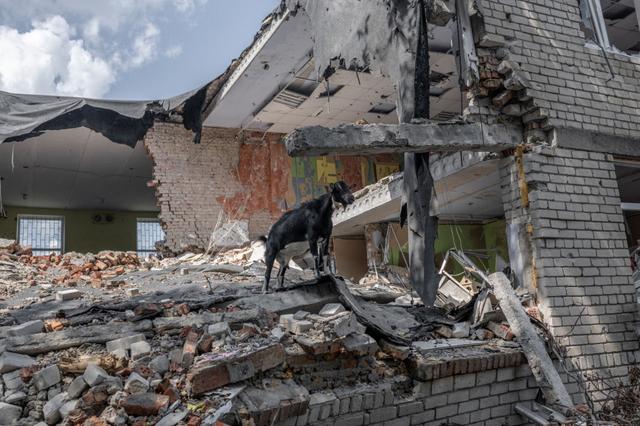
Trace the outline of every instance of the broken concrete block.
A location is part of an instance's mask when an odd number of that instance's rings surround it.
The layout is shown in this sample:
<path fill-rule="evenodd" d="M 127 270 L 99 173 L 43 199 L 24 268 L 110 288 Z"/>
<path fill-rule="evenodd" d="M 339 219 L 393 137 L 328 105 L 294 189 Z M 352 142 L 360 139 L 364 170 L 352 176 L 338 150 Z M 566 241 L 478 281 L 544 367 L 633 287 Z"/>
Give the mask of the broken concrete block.
<path fill-rule="evenodd" d="M 169 358 L 165 355 L 161 355 L 152 359 L 149 364 L 150 368 L 161 375 L 169 371 L 170 365 Z"/>
<path fill-rule="evenodd" d="M 81 297 L 82 297 L 82 293 L 79 291 L 74 289 L 71 289 L 67 290 L 62 290 L 57 292 L 55 297 L 57 301 L 65 301 L 77 299 Z"/>
<path fill-rule="evenodd" d="M 103 369 L 96 364 L 88 364 L 84 372 L 83 377 L 86 383 L 91 387 L 95 386 L 110 378 L 110 375 Z"/>
<path fill-rule="evenodd" d="M 244 390 L 239 396 L 240 400 L 245 404 L 255 424 L 260 425 L 281 424 L 289 419 L 294 419 L 298 416 L 306 412 L 309 404 L 309 394 L 306 388 L 297 384 L 291 380 L 282 381 L 280 380 L 272 379 L 262 381 L 262 386 L 256 387 L 250 387 Z"/>
<path fill-rule="evenodd" d="M 44 390 L 61 382 L 61 376 L 60 371 L 57 365 L 52 365 L 39 371 L 33 376 L 33 381 L 35 385 L 38 390 Z"/>
<path fill-rule="evenodd" d="M 113 340 L 106 343 L 106 348 L 108 352 L 112 353 L 117 355 L 116 352 L 121 353 L 120 351 L 128 351 L 133 343 L 147 340 L 144 334 L 137 334 L 130 336 Z"/>
<path fill-rule="evenodd" d="M 137 373 L 132 372 L 126 381 L 124 386 L 124 390 L 131 394 L 144 393 L 148 391 L 149 387 L 149 382 L 144 378 Z"/>
<path fill-rule="evenodd" d="M 150 393 L 142 393 L 138 394 L 130 395 L 123 399 L 120 405 L 129 416 L 150 416 L 158 414 L 160 410 L 168 405 L 170 400 L 169 396 Z"/>
<path fill-rule="evenodd" d="M 41 320 L 34 320 L 17 325 L 12 327 L 7 330 L 7 336 L 19 336 L 35 334 L 43 332 L 44 328 L 44 322 Z"/>
<path fill-rule="evenodd" d="M 0 373 L 4 374 L 5 373 L 17 370 L 22 368 L 29 367 L 33 366 L 36 361 L 31 357 L 27 355 L 13 353 L 11 352 L 3 352 L 0 356 Z"/>
<path fill-rule="evenodd" d="M 282 315 L 280 317 L 279 323 L 288 331 L 295 334 L 301 334 L 309 330 L 313 327 L 313 323 L 309 321 L 305 320 L 296 320 L 293 314 L 288 314 Z"/>
<path fill-rule="evenodd" d="M 327 317 L 335 315 L 341 312 L 345 312 L 346 310 L 342 304 L 338 303 L 330 303 L 328 304 L 327 304 L 320 310 L 319 315 Z"/>
<path fill-rule="evenodd" d="M 151 346 L 145 341 L 140 341 L 132 344 L 130 348 L 131 355 L 131 359 L 136 360 L 148 355 L 151 353 Z"/>
<path fill-rule="evenodd" d="M 5 402 L 9 404 L 18 404 L 24 400 L 27 396 L 25 392 L 19 391 L 13 393 L 5 398 Z"/>
<path fill-rule="evenodd" d="M 227 336 L 230 332 L 230 328 L 228 322 L 224 321 L 209 325 L 207 328 L 207 334 L 208 334 L 217 339 Z"/>
<path fill-rule="evenodd" d="M 187 375 L 187 380 L 192 394 L 195 395 L 201 394 L 228 384 L 248 379 L 257 373 L 269 370 L 283 363 L 285 359 L 285 354 L 283 346 L 278 343 L 257 349 L 249 353 L 242 354 L 234 353 L 224 357 L 213 360 L 204 360 L 193 366 Z"/>
<path fill-rule="evenodd" d="M 84 392 L 89 387 L 86 382 L 82 375 L 77 377 L 72 381 L 67 389 L 67 393 L 70 399 L 75 399 L 81 396 Z"/>
<path fill-rule="evenodd" d="M 64 419 L 64 418 L 68 417 L 71 412 L 77 408 L 78 408 L 79 403 L 79 399 L 75 399 L 65 402 L 59 410 L 60 416 L 60 417 Z"/>
<path fill-rule="evenodd" d="M 455 323 L 452 330 L 452 336 L 450 337 L 459 338 L 464 338 L 469 337 L 470 329 L 470 323 L 468 322 L 461 322 L 459 323 Z"/>
<path fill-rule="evenodd" d="M 351 334 L 345 338 L 342 342 L 344 349 L 355 354 L 359 356 L 370 355 L 374 354 L 378 350 L 378 346 L 376 341 L 367 334 Z"/>
<path fill-rule="evenodd" d="M 334 333 L 339 337 L 344 337 L 348 335 L 353 333 L 360 334 L 364 334 L 367 328 L 359 322 L 357 318 L 352 312 L 347 315 L 339 318 L 333 321 L 334 327 Z"/>
<path fill-rule="evenodd" d="M 44 405 L 43 409 L 43 413 L 44 419 L 47 424 L 52 425 L 58 422 L 61 418 L 60 409 L 68 399 L 68 395 L 64 392 L 57 395 L 50 400 Z"/>
<path fill-rule="evenodd" d="M 445 325 L 441 325 L 434 330 L 437 334 L 445 338 L 451 338 L 452 336 L 452 329 L 449 327 Z"/>
<path fill-rule="evenodd" d="M 11 424 L 16 421 L 21 417 L 22 411 L 21 407 L 2 402 L 0 402 L 0 418 L 3 424 Z"/>
<path fill-rule="evenodd" d="M 294 319 L 297 320 L 302 320 L 306 319 L 309 315 L 310 313 L 306 311 L 300 310 L 302 311 L 297 311 L 293 316 Z"/>
<path fill-rule="evenodd" d="M 504 323 L 499 324 L 491 321 L 486 324 L 486 328 L 492 332 L 498 337 L 508 341 L 512 340 L 515 336 L 508 324 Z"/>
<path fill-rule="evenodd" d="M 21 389 L 25 386 L 21 378 L 20 374 L 20 370 L 16 370 L 9 373 L 5 373 L 2 377 L 4 384 L 5 388 L 9 391 L 13 390 L 13 391 Z"/>

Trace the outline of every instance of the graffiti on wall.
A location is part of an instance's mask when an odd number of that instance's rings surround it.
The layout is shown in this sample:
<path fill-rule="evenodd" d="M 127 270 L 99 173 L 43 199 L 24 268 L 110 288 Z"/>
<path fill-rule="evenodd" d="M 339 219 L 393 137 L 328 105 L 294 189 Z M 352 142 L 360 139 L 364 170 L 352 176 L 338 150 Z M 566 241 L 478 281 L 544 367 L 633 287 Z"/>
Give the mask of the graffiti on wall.
<path fill-rule="evenodd" d="M 400 170 L 402 156 L 387 154 L 367 157 L 357 156 L 347 156 L 337 157 L 331 156 L 291 158 L 291 174 L 290 187 L 287 196 L 286 204 L 290 207 L 294 207 L 305 201 L 323 194 L 329 184 L 342 180 L 354 186 L 356 190 L 360 189 Z"/>

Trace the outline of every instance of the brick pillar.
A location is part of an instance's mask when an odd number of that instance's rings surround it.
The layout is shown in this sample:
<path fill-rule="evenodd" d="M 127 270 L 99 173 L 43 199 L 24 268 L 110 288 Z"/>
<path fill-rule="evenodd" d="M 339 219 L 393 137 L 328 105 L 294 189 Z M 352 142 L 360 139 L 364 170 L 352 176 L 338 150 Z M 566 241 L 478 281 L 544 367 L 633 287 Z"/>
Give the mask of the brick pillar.
<path fill-rule="evenodd" d="M 628 254 L 628 249 L 614 166 L 609 156 L 599 153 L 553 148 L 544 146 L 522 155 L 522 167 L 518 163 L 518 155 L 505 159 L 502 167 L 501 184 L 507 225 L 520 230 L 518 241 L 526 240 L 528 252 L 524 263 L 529 264 L 533 273 L 523 280 L 537 298 L 546 323 L 557 341 L 566 352 L 567 364 L 584 375 L 597 375 L 610 383 L 626 377 L 630 366 L 640 359 L 638 354 L 639 342 L 634 330 L 637 312 Z M 587 380 L 589 394 L 594 401 L 602 401 L 607 396 L 595 390 L 595 382 Z M 579 395 L 574 395 L 574 400 L 579 401 Z"/>

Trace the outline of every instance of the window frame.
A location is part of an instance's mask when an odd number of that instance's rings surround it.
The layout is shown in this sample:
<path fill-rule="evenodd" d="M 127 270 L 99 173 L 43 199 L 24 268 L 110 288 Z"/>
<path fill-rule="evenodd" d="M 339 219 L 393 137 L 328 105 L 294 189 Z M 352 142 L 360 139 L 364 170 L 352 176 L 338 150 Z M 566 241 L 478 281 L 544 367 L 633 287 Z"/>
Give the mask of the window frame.
<path fill-rule="evenodd" d="M 60 254 L 65 254 L 65 233 L 66 229 L 65 222 L 65 216 L 59 215 L 50 215 L 28 214 L 18 214 L 16 218 L 16 240 L 19 244 L 21 239 L 20 228 L 21 221 L 26 219 L 39 220 L 59 220 L 61 223 L 61 227 L 60 231 L 61 235 L 60 242 Z M 51 250 L 48 248 L 39 248 L 31 246 L 32 251 L 38 251 Z M 39 255 L 47 256 L 47 254 L 36 254 Z M 55 250 L 57 249 L 50 249 Z"/>
<path fill-rule="evenodd" d="M 166 238 L 166 235 L 160 224 L 160 220 L 156 218 L 140 217 L 136 217 L 136 252 L 139 257 L 146 257 L 155 255 L 157 256 L 159 254 L 157 249 L 145 250 L 147 249 L 140 249 L 138 244 L 139 240 L 138 229 L 138 223 L 156 223 L 160 226 L 160 230 L 161 230 L 164 238 Z"/>

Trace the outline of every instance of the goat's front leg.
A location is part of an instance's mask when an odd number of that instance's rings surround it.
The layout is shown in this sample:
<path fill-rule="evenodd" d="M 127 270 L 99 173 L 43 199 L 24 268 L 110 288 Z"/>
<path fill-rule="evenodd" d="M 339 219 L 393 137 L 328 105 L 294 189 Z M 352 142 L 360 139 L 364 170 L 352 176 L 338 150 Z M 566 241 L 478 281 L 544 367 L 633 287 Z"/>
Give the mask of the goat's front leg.
<path fill-rule="evenodd" d="M 318 255 L 318 239 L 316 238 L 314 239 L 309 239 L 309 243 L 310 251 L 313 257 L 314 261 L 314 266 L 316 278 L 320 278 L 320 259 Z"/>
<path fill-rule="evenodd" d="M 329 252 L 330 236 L 329 236 L 320 242 L 320 253 L 323 272 L 327 273 L 327 272 L 331 273 L 331 270 L 329 266 Z"/>

